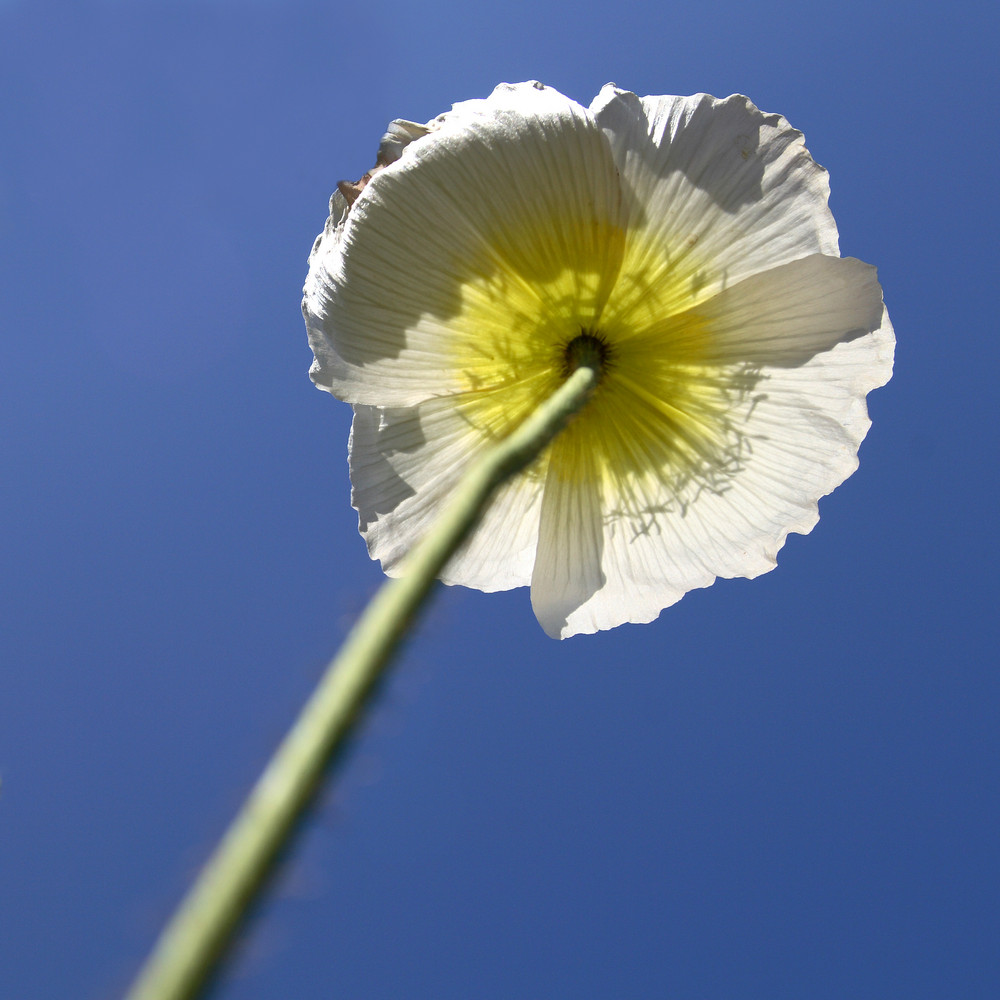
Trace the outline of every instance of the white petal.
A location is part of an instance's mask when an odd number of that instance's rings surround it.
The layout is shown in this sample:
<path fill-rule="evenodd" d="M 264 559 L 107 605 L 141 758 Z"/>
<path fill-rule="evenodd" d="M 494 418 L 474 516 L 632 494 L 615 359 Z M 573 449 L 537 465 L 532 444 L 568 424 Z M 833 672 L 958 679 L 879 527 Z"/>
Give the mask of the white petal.
<path fill-rule="evenodd" d="M 801 135 L 781 116 L 760 112 L 747 98 L 737 95 L 721 100 L 702 94 L 686 97 L 638 97 L 608 84 L 590 107 L 611 143 L 631 210 L 630 232 L 640 232 L 668 255 L 672 269 L 685 273 L 706 295 L 759 271 L 814 253 L 838 255 L 837 229 L 828 207 L 829 186 L 826 172 L 811 159 Z"/>
<path fill-rule="evenodd" d="M 894 341 L 873 268 L 839 255 L 825 172 L 813 162 L 800 135 L 780 116 L 763 114 L 744 97 L 641 98 L 608 86 L 588 110 L 538 84 L 502 85 L 486 100 L 465 102 L 425 127 L 399 122 L 383 144 L 377 171 L 331 203 L 331 217 L 311 256 L 303 306 L 316 359 L 312 373 L 317 384 L 356 405 L 351 447 L 353 498 L 370 551 L 390 574 L 439 517 L 461 475 L 481 449 L 508 432 L 558 383 L 566 339 L 593 330 L 608 346 L 609 365 L 594 397 L 541 460 L 498 492 L 478 529 L 445 570 L 443 580 L 493 591 L 531 583 L 532 606 L 549 635 L 564 636 L 652 619 L 686 592 L 721 577 L 753 576 L 771 569 L 788 532 L 808 532 L 818 519 L 817 501 L 853 472 L 868 423 L 865 395 L 890 377 Z"/>
<path fill-rule="evenodd" d="M 436 121 L 430 134 L 407 145 L 398 160 L 376 173 L 351 208 L 339 237 L 336 224 L 312 254 L 303 307 L 316 359 L 311 374 L 316 383 L 350 402 L 387 406 L 410 405 L 433 396 L 466 391 L 486 361 L 497 367 L 495 354 L 526 325 L 541 323 L 547 310 L 564 308 L 563 297 L 594 298 L 596 310 L 617 272 L 621 244 L 606 238 L 607 230 L 618 228 L 620 205 L 616 169 L 606 141 L 587 110 L 553 90 L 532 84 L 499 87 L 487 100 L 462 103 Z"/>
<path fill-rule="evenodd" d="M 689 590 L 708 585 L 718 577 L 754 577 L 775 567 L 777 553 L 790 532 L 808 533 L 819 519 L 817 500 L 833 490 L 857 469 L 857 450 L 870 425 L 864 395 L 890 379 L 895 336 L 878 296 L 879 324 L 873 332 L 846 340 L 802 363 L 792 363 L 791 337 L 775 366 L 763 366 L 751 379 L 743 398 L 734 400 L 730 416 L 735 432 L 731 467 L 713 483 L 693 477 L 679 489 L 672 483 L 645 483 L 644 502 L 637 504 L 634 491 L 627 506 L 608 495 L 603 498 L 604 528 L 600 544 L 603 585 L 567 617 L 561 636 L 613 627 L 621 623 L 650 621 Z M 742 376 L 734 369 L 734 387 Z"/>
<path fill-rule="evenodd" d="M 720 293 L 698 308 L 699 328 L 711 330 L 704 360 L 719 363 L 743 362 L 752 364 L 788 367 L 799 365 L 838 344 L 872 333 L 881 327 L 884 308 L 876 268 L 855 259 L 813 255 L 752 276 Z M 685 323 L 685 316 L 673 320 L 679 328 L 692 328 L 697 324 Z"/>
<path fill-rule="evenodd" d="M 595 595 L 601 592 L 606 580 L 601 568 L 603 543 L 601 498 L 595 476 L 584 477 L 580 482 L 565 482 L 557 473 L 555 463 L 550 463 L 542 504 L 534 569 L 531 579 L 531 601 L 533 610 L 543 629 L 552 637 L 564 637 L 576 631 L 593 631 L 601 626 L 588 627 L 590 615 L 587 611 Z M 584 625 L 572 631 L 566 622 L 570 616 L 583 617 Z M 564 439 L 556 442 L 553 447 L 566 446 Z M 587 462 L 587 455 L 581 455 L 580 460 Z"/>
<path fill-rule="evenodd" d="M 409 409 L 381 410 L 375 407 L 356 406 L 350 445 L 352 502 L 359 513 L 359 528 L 366 539 L 371 557 L 379 559 L 388 575 L 397 575 L 404 557 L 439 519 L 464 471 L 481 453 L 483 442 L 451 400 L 439 398 Z M 539 476 L 522 475 L 499 489 L 470 540 L 453 556 L 441 576 L 442 581 L 494 592 L 528 584 L 530 578 L 538 529 L 541 483 Z"/>

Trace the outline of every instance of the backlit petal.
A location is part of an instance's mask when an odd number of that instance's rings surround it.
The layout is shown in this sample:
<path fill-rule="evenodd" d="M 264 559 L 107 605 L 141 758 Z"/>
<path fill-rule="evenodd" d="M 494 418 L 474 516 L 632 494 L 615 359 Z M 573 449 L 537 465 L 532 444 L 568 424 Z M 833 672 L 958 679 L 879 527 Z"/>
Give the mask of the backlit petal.
<path fill-rule="evenodd" d="M 837 229 L 827 204 L 829 193 L 828 174 L 811 159 L 801 135 L 781 116 L 760 112 L 748 99 L 737 94 L 722 100 L 703 94 L 686 97 L 639 97 L 608 84 L 590 106 L 610 143 L 620 170 L 629 212 L 629 248 L 624 271 L 654 252 L 664 260 L 660 268 L 674 284 L 682 279 L 694 294 L 705 296 L 759 271 L 814 253 L 838 255 Z"/>
<path fill-rule="evenodd" d="M 787 367 L 803 364 L 822 351 L 872 333 L 881 327 L 884 308 L 875 268 L 855 259 L 813 255 L 752 276 L 720 293 L 698 310 L 703 327 L 711 331 L 706 359 L 721 363 L 734 362 Z"/>
<path fill-rule="evenodd" d="M 537 461 L 497 492 L 477 529 L 445 569 L 441 579 L 490 591 L 531 583 L 532 607 L 548 634 L 561 637 L 652 619 L 686 592 L 722 577 L 752 577 L 771 569 L 788 532 L 808 532 L 818 519 L 818 500 L 855 471 L 859 445 L 870 426 L 865 395 L 891 376 L 894 338 L 873 267 L 840 256 L 826 173 L 811 159 L 800 134 L 780 116 L 762 113 L 744 97 L 639 97 L 608 85 L 587 110 L 550 89 L 530 83 L 498 87 L 488 99 L 465 102 L 426 126 L 396 121 L 384 138 L 375 168 L 334 196 L 326 229 L 313 248 L 303 307 L 315 356 L 312 378 L 356 407 L 350 450 L 354 503 L 371 553 L 392 575 L 445 508 L 462 473 L 481 452 L 521 423 L 566 377 L 567 344 L 582 334 L 602 352 L 603 372 L 590 400 Z"/>
<path fill-rule="evenodd" d="M 585 109 L 549 88 L 524 84 L 498 87 L 488 100 L 464 102 L 433 124 L 429 134 L 408 144 L 397 161 L 376 173 L 350 209 L 340 235 L 336 225 L 319 241 L 311 260 L 303 307 L 316 360 L 310 373 L 318 385 L 351 402 L 388 406 L 410 405 L 435 396 L 521 379 L 532 347 L 565 332 L 555 328 L 569 316 L 598 315 L 617 274 L 622 242 L 617 172 L 605 138 Z"/>
<path fill-rule="evenodd" d="M 774 362 L 749 369 L 732 369 L 732 395 L 727 413 L 730 446 L 712 481 L 695 474 L 687 480 L 645 478 L 632 485 L 625 505 L 620 494 L 606 496 L 601 568 L 604 582 L 567 620 L 562 636 L 608 628 L 625 621 L 648 622 L 689 590 L 709 585 L 718 577 L 754 577 L 775 567 L 777 553 L 790 532 L 808 534 L 819 518 L 817 499 L 831 492 L 857 469 L 857 450 L 870 426 L 864 396 L 890 379 L 895 339 L 876 284 L 866 302 L 862 284 L 856 309 L 841 302 L 845 323 L 870 323 L 871 310 L 877 310 L 875 329 L 860 336 L 850 325 L 833 348 L 801 360 L 817 329 L 804 326 L 797 346 L 786 325 L 784 341 L 765 342 L 759 353 Z M 770 306 L 776 329 L 781 329 L 782 298 L 775 297 Z M 871 270 L 858 262 L 842 261 L 864 281 Z"/>
<path fill-rule="evenodd" d="M 407 553 L 434 524 L 468 466 L 482 451 L 482 439 L 463 416 L 461 408 L 449 399 L 436 399 L 412 408 L 383 409 L 356 405 L 350 445 L 352 501 L 359 513 L 359 527 L 373 558 L 379 559 L 387 575 L 396 576 Z M 456 583 L 492 592 L 529 584 L 534 559 L 542 481 L 524 476 L 508 482 L 496 493 L 476 532 L 449 563 L 442 577 L 445 583 Z"/>
<path fill-rule="evenodd" d="M 567 619 L 580 612 L 603 587 L 605 580 L 601 567 L 603 554 L 602 501 L 595 471 L 576 482 L 568 482 L 557 472 L 557 463 L 550 463 L 542 505 L 534 570 L 531 580 L 531 602 L 535 615 L 549 636 L 560 637 L 573 633 L 567 627 Z M 587 466 L 592 457 L 581 440 L 564 436 L 552 445 L 555 452 L 584 445 L 584 450 L 573 459 Z M 583 631 L 595 631 L 584 624 Z"/>

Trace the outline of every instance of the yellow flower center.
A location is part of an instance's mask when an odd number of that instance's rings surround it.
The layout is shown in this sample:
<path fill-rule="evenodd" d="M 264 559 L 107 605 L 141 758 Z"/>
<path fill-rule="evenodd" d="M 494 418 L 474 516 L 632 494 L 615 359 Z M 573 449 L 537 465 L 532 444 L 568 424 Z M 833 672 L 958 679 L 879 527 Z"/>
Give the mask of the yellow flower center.
<path fill-rule="evenodd" d="M 455 370 L 460 373 L 458 404 L 464 417 L 487 438 L 501 437 L 525 418 L 567 376 L 567 345 L 585 335 L 602 344 L 605 364 L 594 396 L 528 474 L 543 476 L 550 469 L 568 482 L 597 481 L 606 497 L 616 497 L 630 514 L 651 513 L 652 497 L 662 498 L 664 482 L 676 493 L 692 476 L 708 484 L 734 460 L 735 438 L 728 416 L 736 375 L 708 362 L 713 331 L 698 311 L 711 282 L 689 249 L 671 250 L 650 235 L 596 222 L 554 224 L 549 219 L 526 232 L 500 235 L 481 260 L 456 262 L 456 271 L 463 275 L 461 310 L 451 319 Z"/>

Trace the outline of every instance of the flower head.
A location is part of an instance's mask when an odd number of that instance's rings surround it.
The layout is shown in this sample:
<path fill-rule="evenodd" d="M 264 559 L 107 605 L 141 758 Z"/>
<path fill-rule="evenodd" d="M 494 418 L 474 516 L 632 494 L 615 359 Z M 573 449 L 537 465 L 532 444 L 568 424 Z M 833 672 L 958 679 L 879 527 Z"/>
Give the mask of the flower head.
<path fill-rule="evenodd" d="M 539 460 L 500 489 L 475 532 L 446 567 L 443 581 L 492 591 L 530 584 L 533 609 L 546 632 L 558 637 L 651 620 L 686 592 L 722 577 L 755 576 L 771 569 L 788 532 L 808 533 L 818 519 L 817 501 L 853 473 L 868 426 L 865 395 L 891 376 L 894 339 L 873 267 L 840 255 L 825 173 L 783 117 L 762 113 L 744 97 L 638 97 L 608 84 L 588 109 L 537 83 L 499 86 L 489 98 L 462 103 L 425 126 L 395 121 L 381 144 L 376 167 L 355 184 L 342 183 L 311 257 L 303 307 L 315 359 L 310 373 L 316 384 L 355 406 L 350 451 L 352 498 L 370 552 L 390 575 L 429 527 L 472 456 L 516 426 L 566 377 L 570 356 L 583 344 L 602 361 L 594 396 Z"/>

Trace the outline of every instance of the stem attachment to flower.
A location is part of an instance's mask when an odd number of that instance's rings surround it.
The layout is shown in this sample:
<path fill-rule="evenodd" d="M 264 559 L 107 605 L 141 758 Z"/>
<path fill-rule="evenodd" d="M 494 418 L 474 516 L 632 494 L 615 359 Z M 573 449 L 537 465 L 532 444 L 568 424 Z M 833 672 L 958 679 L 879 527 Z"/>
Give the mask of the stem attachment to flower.
<path fill-rule="evenodd" d="M 575 366 L 558 390 L 515 430 L 470 467 L 440 521 L 415 548 L 405 564 L 404 575 L 383 584 L 358 621 L 212 855 L 166 927 L 128 995 L 126 1000 L 193 1000 L 219 966 L 234 933 L 299 826 L 303 814 L 315 798 L 327 766 L 344 745 L 397 646 L 425 600 L 442 569 L 473 528 L 497 486 L 533 461 L 588 398 L 596 385 L 605 359 L 589 342 L 601 343 L 591 334 L 583 334 L 570 343 Z"/>
<path fill-rule="evenodd" d="M 583 331 L 568 342 L 563 350 L 563 358 L 562 375 L 567 377 L 581 367 L 588 367 L 594 370 L 598 383 L 611 361 L 611 348 L 601 335 L 587 330 Z"/>

